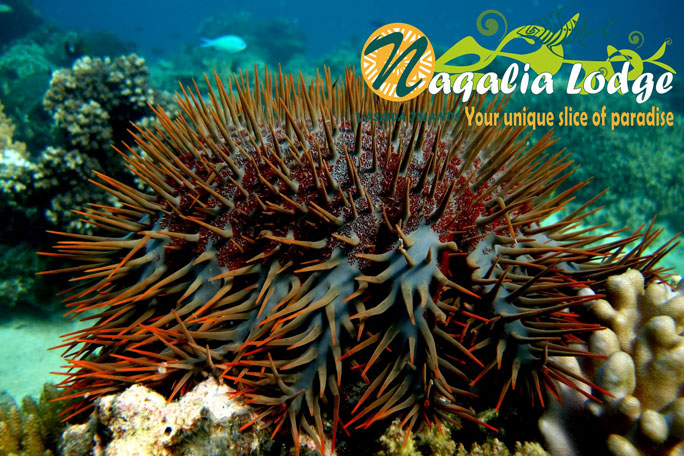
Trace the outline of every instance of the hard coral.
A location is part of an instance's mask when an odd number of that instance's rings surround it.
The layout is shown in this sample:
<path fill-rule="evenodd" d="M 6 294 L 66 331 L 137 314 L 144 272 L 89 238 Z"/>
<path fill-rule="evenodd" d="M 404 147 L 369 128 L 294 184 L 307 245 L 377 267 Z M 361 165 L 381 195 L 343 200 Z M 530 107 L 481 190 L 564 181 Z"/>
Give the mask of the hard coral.
<path fill-rule="evenodd" d="M 3 205 L 11 204 L 12 200 L 11 195 L 24 193 L 30 185 L 30 175 L 37 170 L 36 164 L 32 162 L 24 144 L 13 139 L 15 126 L 11 119 L 5 115 L 3 106 L 0 102 L 0 188 L 4 194 L 8 194 L 8 198 L 3 198 Z"/>
<path fill-rule="evenodd" d="M 557 395 L 557 382 L 588 381 L 565 368 L 555 357 L 593 356 L 570 346 L 600 328 L 570 310 L 596 297 L 576 295 L 578 290 L 590 284 L 600 290 L 608 276 L 635 267 L 650 277 L 659 273 L 654 265 L 666 250 L 643 254 L 658 234 L 651 229 L 595 247 L 604 237 L 573 230 L 586 214 L 586 205 L 547 227 L 539 223 L 562 208 L 580 186 L 560 191 L 571 164 L 564 155 L 543 153 L 555 141 L 548 135 L 529 149 L 522 128 L 469 128 L 462 114 L 457 122 L 439 122 L 436 116 L 446 108 L 462 113 L 464 104 L 449 96 L 425 94 L 409 102 L 392 105 L 375 96 L 351 71 L 337 84 L 328 73 L 308 85 L 287 75 L 266 72 L 262 80 L 257 74 L 236 76 L 226 89 L 218 77 L 206 100 L 197 89 L 177 98 L 184 114 L 174 120 L 157 108 L 161 129 L 137 131 L 135 138 L 144 155 L 132 149 L 126 163 L 153 191 L 147 194 L 100 173 L 96 185 L 120 199 L 124 208 L 100 206 L 83 215 L 112 234 L 96 236 L 66 235 L 54 255 L 79 262 L 66 270 L 79 286 L 68 300 L 73 315 L 96 309 L 93 327 L 66 337 L 65 346 L 71 370 L 63 384 L 67 397 L 84 397 L 84 404 L 131 383 L 144 383 L 172 397 L 185 392 L 207 375 L 220 376 L 260 411 L 257 418 L 274 423 L 274 432 L 288 428 L 295 442 L 306 432 L 322 453 L 342 425 L 347 432 L 399 416 L 407 427 L 478 420 L 471 409 L 474 384 L 496 388 L 497 410 L 510 390 L 525 390 L 535 402 L 544 404 L 543 389 Z M 350 413 L 341 414 L 348 379 L 365 379 L 367 387 Z M 500 111 L 503 104 L 474 97 L 467 105 L 479 110 Z M 375 123 L 356 116 L 358 112 L 386 111 L 391 116 Z M 407 118 L 415 110 L 431 114 L 425 121 Z"/>
<path fill-rule="evenodd" d="M 67 148 L 76 148 L 84 152 L 97 150 L 105 154 L 113 139 L 122 137 L 130 122 L 142 117 L 149 103 L 154 103 L 158 101 L 156 94 L 148 85 L 148 71 L 143 58 L 132 54 L 113 59 L 84 57 L 77 60 L 71 69 L 61 69 L 54 72 L 44 99 L 44 106 L 53 117 L 58 127 L 64 131 L 67 137 Z"/>
<path fill-rule="evenodd" d="M 456 445 L 450 437 L 448 432 L 439 429 L 435 426 L 426 429 L 409 436 L 409 431 L 402 428 L 399 420 L 395 420 L 388 428 L 379 440 L 383 448 L 376 456 L 419 456 L 423 455 L 442 456 L 451 456 L 455 453 Z"/>
<path fill-rule="evenodd" d="M 65 409 L 68 404 L 53 401 L 59 395 L 53 385 L 46 384 L 37 404 L 30 396 L 23 397 L 20 407 L 8 396 L 4 393 L 0 395 L 0 456 L 19 454 L 27 456 L 49 456 L 55 454 L 61 431 L 65 426 L 58 415 Z"/>
<path fill-rule="evenodd" d="M 609 450 L 616 456 L 644 454 L 679 454 L 684 448 L 684 400 L 681 396 L 684 385 L 684 338 L 681 334 L 684 327 L 684 283 L 675 292 L 665 283 L 651 283 L 646 286 L 643 275 L 633 269 L 609 279 L 606 283 L 607 297 L 591 303 L 591 309 L 607 328 L 596 332 L 589 338 L 589 350 L 603 357 L 582 366 L 583 374 L 594 381 L 602 389 L 598 392 L 601 402 L 585 403 L 573 414 L 563 417 L 559 410 L 548 414 L 542 421 L 542 429 L 553 447 L 570 448 L 582 440 L 590 442 L 589 435 L 604 439 Z M 572 432 L 572 421 L 588 423 L 595 430 L 579 437 Z M 600 441 L 588 445 L 601 445 Z"/>
<path fill-rule="evenodd" d="M 148 81 L 148 71 L 143 58 L 133 54 L 112 59 L 84 57 L 77 60 L 71 69 L 60 69 L 54 73 L 43 102 L 45 107 L 52 115 L 57 129 L 61 132 L 63 147 L 47 147 L 40 156 L 30 179 L 32 190 L 26 198 L 31 206 L 35 205 L 45 207 L 46 218 L 56 227 L 82 232 L 90 232 L 92 227 L 83 221 L 81 215 L 72 213 L 69 208 L 80 207 L 86 204 L 87 195 L 92 194 L 90 203 L 107 205 L 114 204 L 114 199 L 105 192 L 85 186 L 92 173 L 107 169 L 108 173 L 118 179 L 130 182 L 134 179 L 117 158 L 117 154 L 112 147 L 127 137 L 131 122 L 143 120 L 149 103 L 167 103 L 166 95 L 150 88 Z"/>
<path fill-rule="evenodd" d="M 488 442 L 481 445 L 472 444 L 470 451 L 467 451 L 463 445 L 459 444 L 455 456 L 548 456 L 548 454 L 538 443 L 524 442 L 526 443 L 517 442 L 512 453 L 502 442 L 495 438 L 492 442 Z"/>
<path fill-rule="evenodd" d="M 13 154 L 19 157 L 25 157 L 26 151 L 26 146 L 22 143 L 13 140 L 14 130 L 15 132 L 15 126 L 11 119 L 5 115 L 2 103 L 0 103 L 0 152 L 2 152 L 3 156 Z"/>

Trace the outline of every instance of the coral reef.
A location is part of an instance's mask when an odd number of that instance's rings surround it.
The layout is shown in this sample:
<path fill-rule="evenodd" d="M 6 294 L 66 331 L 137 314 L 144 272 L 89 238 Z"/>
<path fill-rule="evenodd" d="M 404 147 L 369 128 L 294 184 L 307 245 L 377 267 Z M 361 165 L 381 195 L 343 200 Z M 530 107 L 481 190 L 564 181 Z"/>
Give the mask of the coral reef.
<path fill-rule="evenodd" d="M 84 57 L 77 60 L 70 69 L 61 69 L 54 72 L 44 99 L 44 105 L 66 137 L 66 149 L 75 148 L 85 153 L 98 151 L 100 155 L 108 154 L 107 148 L 115 141 L 124 137 L 130 122 L 137 120 L 147 114 L 147 106 L 158 102 L 158 96 L 148 83 L 148 70 L 142 57 L 132 54 L 113 59 Z"/>
<path fill-rule="evenodd" d="M 682 393 L 684 386 L 684 285 L 680 280 L 678 289 L 674 291 L 665 283 L 651 283 L 645 286 L 644 278 L 638 271 L 631 270 L 607 280 L 606 289 L 607 296 L 590 304 L 591 310 L 606 328 L 593 334 L 589 341 L 589 350 L 603 357 L 568 367 L 593 379 L 601 402 L 585 402 L 572 391 L 567 391 L 563 407 L 551 408 L 540 422 L 541 429 L 556 454 L 584 454 L 583 448 L 604 444 L 613 455 L 620 456 L 646 454 L 680 454 L 684 449 L 684 404 Z M 584 426 L 589 426 L 591 432 L 584 432 Z M 591 295 L 591 290 L 585 290 L 582 294 Z"/>
<path fill-rule="evenodd" d="M 0 102 L 0 191 L 7 196 L 0 201 L 0 208 L 5 218 L 5 223 L 1 233 L 20 228 L 19 220 L 38 215 L 36 210 L 24 208 L 21 203 L 32 188 L 31 178 L 39 169 L 38 165 L 32 161 L 23 143 L 13 139 L 15 127 L 12 121 L 5 114 Z M 35 276 L 35 272 L 46 267 L 45 263 L 36 257 L 34 250 L 25 243 L 1 245 L 2 249 L 0 272 L 0 305 L 7 307 L 36 302 L 36 295 L 45 298 L 53 290 L 46 285 L 41 278 Z M 51 298 L 44 301 L 52 302 Z"/>
<path fill-rule="evenodd" d="M 119 199 L 125 207 L 102 206 L 83 215 L 112 235 L 70 235 L 56 246 L 55 256 L 79 262 L 54 272 L 76 273 L 70 304 L 74 316 L 95 308 L 94 325 L 65 340 L 70 371 L 62 384 L 68 397 L 83 397 L 82 406 L 134 382 L 148 385 L 171 398 L 185 393 L 208 375 L 228 380 L 275 430 L 288 430 L 296 444 L 304 434 L 322 451 L 334 442 L 342 422 L 347 432 L 400 417 L 408 428 L 470 421 L 488 427 L 469 406 L 500 409 L 509 391 L 524 391 L 531 401 L 544 404 L 543 389 L 555 394 L 558 385 L 578 378 L 554 359 L 594 356 L 570 345 L 585 340 L 600 326 L 566 309 L 579 307 L 594 296 L 577 296 L 577 290 L 590 284 L 600 292 L 608 276 L 635 267 L 651 279 L 661 272 L 654 266 L 667 250 L 665 246 L 651 254 L 642 254 L 659 233 L 650 229 L 594 247 L 607 237 L 574 230 L 589 210 L 585 207 L 546 227 L 540 223 L 571 200 L 574 190 L 559 191 L 572 163 L 562 155 L 544 155 L 554 141 L 550 134 L 528 149 L 521 129 L 467 128 L 465 116 L 450 124 L 404 120 L 399 113 L 420 106 L 434 114 L 455 103 L 453 97 L 422 95 L 409 103 L 387 106 L 395 119 L 378 123 L 358 121 L 356 110 L 382 105 L 359 78 L 349 71 L 338 85 L 328 73 L 309 84 L 283 73 L 249 74 L 223 82 L 218 76 L 206 99 L 199 90 L 184 89 L 178 100 L 184 115 L 174 120 L 156 109 L 161 129 L 139 129 L 133 136 L 144 155 L 133 151 L 125 163 L 151 188 L 148 194 L 100 173 L 96 185 Z M 354 408 L 342 417 L 341 401 L 349 378 L 368 382 Z M 470 104 L 491 111 L 504 109 L 502 105 L 475 97 Z M 500 392 L 477 398 L 474 389 Z"/>
<path fill-rule="evenodd" d="M 0 244 L 0 308 L 16 308 L 20 307 L 26 310 L 31 306 L 43 309 L 57 309 L 60 304 L 55 295 L 56 290 L 53 284 L 47 283 L 42 276 L 36 275 L 36 271 L 44 270 L 48 265 L 43 259 L 35 254 L 35 246 L 27 242 L 12 244 Z"/>
<path fill-rule="evenodd" d="M 62 148 L 48 147 L 35 159 L 25 154 L 21 156 L 14 154 L 5 155 L 0 171 L 0 183 L 2 190 L 7 196 L 5 203 L 14 214 L 28 221 L 15 223 L 14 230 L 20 229 L 25 224 L 38 224 L 38 229 L 46 227 L 46 220 L 54 226 L 82 232 L 91 229 L 89 225 L 83 222 L 80 215 L 70 212 L 74 208 L 82 208 L 88 203 L 110 204 L 114 202 L 113 198 L 105 192 L 90 188 L 86 181 L 93 176 L 93 171 L 103 170 L 98 160 L 78 150 L 66 150 Z"/>
<path fill-rule="evenodd" d="M 34 275 L 37 271 L 49 268 L 43 259 L 37 260 L 31 251 L 44 249 L 45 228 L 55 228 L 81 232 L 92 232 L 92 226 L 82 220 L 82 216 L 71 209 L 84 209 L 88 204 L 114 205 L 116 199 L 106 192 L 88 185 L 87 180 L 106 168 L 109 173 L 126 182 L 133 182 L 134 178 L 114 156 L 118 155 L 111 146 L 127 135 L 128 122 L 139 120 L 146 124 L 147 102 L 161 102 L 168 105 L 168 96 L 152 90 L 147 83 L 147 71 L 141 58 L 132 55 L 111 60 L 83 58 L 75 64 L 74 69 L 56 71 L 50 89 L 45 96 L 45 104 L 51 109 L 60 133 L 49 140 L 48 128 L 44 128 L 43 141 L 54 144 L 31 154 L 24 143 L 15 139 L 16 126 L 4 113 L 0 104 L 0 189 L 4 196 L 0 205 L 6 220 L 0 232 L 4 245 L 5 271 L 0 282 L 0 305 L 12 307 L 20 303 L 43 307 L 45 303 L 54 303 L 54 299 L 45 299 L 44 295 L 52 290 L 49 281 Z M 40 74 L 47 85 L 48 66 L 40 47 L 30 40 L 15 43 L 0 59 L 0 74 L 4 75 L 2 89 L 10 92 L 15 103 L 21 104 L 21 96 L 27 96 L 24 90 L 13 91 L 21 84 L 14 81 L 27 81 Z M 18 115 L 23 116 L 24 134 L 31 135 L 42 130 L 27 112 L 18 111 Z M 40 99 L 46 93 L 44 84 L 40 90 Z M 28 51 L 36 54 L 28 57 Z"/>
<path fill-rule="evenodd" d="M 4 212 L 13 209 L 22 210 L 21 204 L 32 184 L 33 174 L 38 171 L 38 165 L 32 161 L 25 144 L 13 139 L 15 126 L 11 119 L 5 115 L 3 107 L 0 102 L 0 189 L 6 196 L 0 204 Z"/>
<path fill-rule="evenodd" d="M 99 161 L 90 155 L 74 150 L 68 151 L 62 148 L 47 147 L 38 158 L 38 171 L 33 174 L 33 189 L 36 194 L 34 201 L 44 195 L 52 195 L 45 210 L 45 216 L 54 226 L 80 232 L 87 232 L 92 228 L 81 219 L 81 215 L 70 212 L 75 208 L 84 209 L 89 203 L 106 204 L 116 204 L 114 198 L 105 192 L 94 189 L 87 185 L 87 181 L 97 172 L 101 172 L 103 168 Z"/>
<path fill-rule="evenodd" d="M 54 386 L 46 384 L 37 404 L 29 395 L 23 398 L 21 408 L 6 394 L 0 394 L 0 456 L 19 454 L 26 456 L 49 456 L 55 454 L 62 430 L 65 426 L 60 417 L 60 413 L 66 409 L 69 403 L 62 401 L 54 401 L 59 395 Z"/>
<path fill-rule="evenodd" d="M 115 454 L 119 456 L 143 454 L 168 455 L 184 455 L 215 454 L 239 456 L 247 455 L 282 454 L 282 450 L 261 425 L 245 429 L 245 425 L 258 415 L 231 390 L 210 378 L 200 383 L 192 390 L 179 399 L 169 403 L 156 392 L 135 384 L 119 394 L 99 397 L 87 422 L 66 427 L 58 447 L 62 456 L 84 456 L 94 454 Z M 351 453 L 344 451 L 337 454 L 356 454 L 360 456 L 544 456 L 548 455 L 538 443 L 516 442 L 511 452 L 498 438 L 483 444 L 472 444 L 469 451 L 461 444 L 456 444 L 450 436 L 448 428 L 440 429 L 434 426 L 412 434 L 407 438 L 408 431 L 396 420 L 381 435 L 372 437 L 379 443 L 380 449 L 376 451 L 374 441 L 365 441 L 362 448 Z M 301 437 L 301 452 L 315 454 L 309 440 Z M 343 438 L 342 446 L 349 442 L 349 438 Z"/>
<path fill-rule="evenodd" d="M 43 100 L 53 70 L 71 66 L 77 58 L 87 55 L 92 57 L 109 55 L 116 56 L 131 52 L 130 46 L 125 46 L 113 35 L 102 32 L 65 30 L 49 20 L 25 36 L 8 44 L 0 55 L 0 96 L 5 104 L 6 112 L 16 119 L 20 119 L 16 135 L 27 144 L 30 151 L 39 151 L 48 146 L 66 146 L 63 141 L 59 141 L 50 130 L 53 125 L 53 118 L 43 108 Z"/>
<path fill-rule="evenodd" d="M 119 159 L 113 159 L 118 155 L 112 147 L 126 137 L 130 122 L 139 121 L 149 124 L 145 117 L 148 112 L 148 103 L 169 104 L 169 96 L 153 90 L 149 87 L 145 60 L 133 54 L 112 59 L 85 57 L 76 61 L 72 69 L 61 69 L 54 73 L 44 100 L 45 107 L 49 110 L 60 133 L 53 142 L 62 146 L 48 146 L 41 153 L 30 156 L 23 145 L 14 148 L 4 147 L 3 162 L 0 168 L 0 181 L 8 205 L 27 221 L 14 224 L 16 230 L 26 225 L 41 227 L 50 226 L 83 232 L 91 231 L 92 227 L 81 220 L 82 215 L 71 212 L 73 208 L 81 209 L 88 203 L 114 205 L 114 198 L 102 190 L 92 188 L 86 184 L 94 173 L 106 169 L 111 176 L 132 183 L 133 177 Z"/>
<path fill-rule="evenodd" d="M 563 139 L 560 145 L 568 150 L 582 167 L 567 181 L 567 187 L 592 179 L 591 183 L 578 191 L 579 200 L 585 200 L 607 188 L 611 189 L 602 200 L 607 209 L 590 216 L 587 221 L 593 224 L 608 223 L 619 223 L 625 226 L 636 227 L 649 222 L 656 214 L 660 224 L 670 224 L 674 233 L 684 229 L 684 215 L 681 210 L 684 205 L 684 189 L 677 176 L 684 172 L 684 164 L 679 157 L 684 149 L 684 117 L 675 111 L 675 125 L 671 127 L 618 127 L 613 131 L 610 126 L 600 127 L 573 127 L 569 126 L 556 128 Z M 601 94 L 586 96 L 572 96 L 566 94 L 564 88 L 568 82 L 561 77 L 556 77 L 553 84 L 558 86 L 553 95 L 515 95 L 507 110 L 519 110 L 525 105 L 529 111 L 549 111 L 558 114 L 568 105 L 575 112 L 600 112 L 603 106 L 608 106 L 607 112 L 633 112 L 648 111 L 629 96 Z M 648 109 L 659 104 L 650 102 Z M 538 132 L 536 136 L 541 137 L 544 132 Z"/>
<path fill-rule="evenodd" d="M 85 192 L 84 183 L 97 171 L 106 170 L 112 177 L 132 182 L 132 177 L 125 168 L 112 147 L 121 143 L 127 137 L 131 122 L 144 121 L 149 110 L 148 105 L 155 104 L 169 105 L 170 96 L 152 89 L 148 82 L 148 72 L 144 59 L 134 54 L 113 59 L 84 57 L 76 61 L 71 69 L 61 69 L 54 73 L 44 100 L 45 107 L 52 114 L 55 124 L 64 136 L 64 146 L 59 148 L 48 147 L 38 160 L 40 172 L 32 180 L 36 189 L 43 192 L 49 188 L 54 196 L 50 201 L 46 214 L 48 220 L 58 227 L 85 232 L 90 228 L 81 220 L 81 214 L 72 214 L 67 208 L 83 208 L 86 202 L 109 205 L 113 203 L 112 197 L 101 190 L 91 189 Z"/>
<path fill-rule="evenodd" d="M 496 438 L 481 444 L 473 443 L 467 448 L 462 443 L 456 444 L 452 439 L 448 428 L 440 429 L 434 426 L 422 430 L 407 437 L 407 430 L 402 428 L 398 420 L 395 420 L 379 439 L 383 449 L 374 454 L 378 456 L 548 456 L 549 454 L 537 442 L 515 442 L 512 451 L 502 442 Z"/>
<path fill-rule="evenodd" d="M 0 57 L 0 74 L 4 86 L 12 81 L 19 79 L 24 79 L 36 73 L 41 73 L 47 76 L 49 73 L 52 65 L 46 58 L 44 49 L 35 42 L 28 40 L 16 41 L 11 47 L 4 51 Z M 10 92 L 3 87 L 3 92 Z"/>
<path fill-rule="evenodd" d="M 54 304 L 54 299 L 45 299 L 53 290 L 50 280 L 34 274 L 49 267 L 43 258 L 37 260 L 33 252 L 44 248 L 46 227 L 89 233 L 93 228 L 71 209 L 84 209 L 87 204 L 117 205 L 114 197 L 106 192 L 88 185 L 87 180 L 107 168 L 109 173 L 126 182 L 133 182 L 134 178 L 114 156 L 118 155 L 111 146 L 128 134 L 129 122 L 138 120 L 149 126 L 147 101 L 168 104 L 169 96 L 149 89 L 144 60 L 134 55 L 108 60 L 86 58 L 79 60 L 71 70 L 66 69 L 55 72 L 50 90 L 45 94 L 51 63 L 47 60 L 42 48 L 28 38 L 14 43 L 0 58 L 0 93 L 7 92 L 16 109 L 13 117 L 21 119 L 19 130 L 0 105 L 0 190 L 4 196 L 0 204 L 5 220 L 0 232 L 3 245 L 4 273 L 0 282 L 0 306 L 13 307 L 19 304 L 45 308 L 47 303 Z M 29 107 L 42 97 L 56 118 L 45 120 L 43 127 Z M 18 131 L 31 138 L 36 135 L 43 137 L 32 144 L 53 144 L 31 154 L 25 143 L 16 139 Z M 55 121 L 61 134 L 50 136 L 48 125 Z M 33 85 L 37 77 L 38 93 L 23 84 Z M 43 111 L 42 103 L 38 102 L 39 110 Z"/>
<path fill-rule="evenodd" d="M 50 79 L 50 72 L 54 65 L 48 59 L 42 46 L 29 39 L 23 39 L 15 42 L 0 55 L 0 97 L 5 105 L 6 113 L 19 121 L 15 135 L 28 145 L 29 150 L 39 150 L 45 147 L 49 141 L 51 120 L 42 105 L 42 99 Z"/>
<path fill-rule="evenodd" d="M 26 145 L 20 142 L 14 141 L 13 137 L 15 129 L 15 126 L 11 119 L 4 114 L 4 107 L 0 101 L 0 151 L 3 156 L 3 160 L 6 160 L 11 163 L 7 166 L 13 166 L 10 164 L 16 162 L 16 166 L 21 166 L 21 162 L 26 159 Z"/>
<path fill-rule="evenodd" d="M 258 455 L 266 453 L 272 444 L 268 434 L 259 425 L 241 432 L 241 428 L 254 417 L 251 410 L 238 399 L 231 399 L 235 392 L 209 378 L 198 385 L 177 401 L 167 402 L 162 396 L 140 385 L 134 385 L 120 394 L 101 397 L 95 402 L 95 410 L 86 424 L 69 426 L 64 433 L 60 447 L 60 454 L 64 456 L 85 456 L 93 454 L 128 456 L 147 454 L 161 456 L 221 454 L 227 456 Z"/>

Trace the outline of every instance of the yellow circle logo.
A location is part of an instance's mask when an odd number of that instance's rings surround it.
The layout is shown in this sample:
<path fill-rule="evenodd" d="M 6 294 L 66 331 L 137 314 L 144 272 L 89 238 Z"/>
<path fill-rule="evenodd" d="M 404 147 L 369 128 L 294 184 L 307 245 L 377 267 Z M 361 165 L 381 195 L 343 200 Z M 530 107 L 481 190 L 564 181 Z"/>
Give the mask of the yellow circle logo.
<path fill-rule="evenodd" d="M 427 88 L 435 68 L 435 55 L 431 44 L 423 32 L 415 27 L 402 23 L 392 23 L 379 28 L 370 36 L 364 46 L 361 57 L 361 67 L 364 80 L 374 92 L 381 97 L 391 101 L 402 101 L 411 99 L 417 96 Z"/>

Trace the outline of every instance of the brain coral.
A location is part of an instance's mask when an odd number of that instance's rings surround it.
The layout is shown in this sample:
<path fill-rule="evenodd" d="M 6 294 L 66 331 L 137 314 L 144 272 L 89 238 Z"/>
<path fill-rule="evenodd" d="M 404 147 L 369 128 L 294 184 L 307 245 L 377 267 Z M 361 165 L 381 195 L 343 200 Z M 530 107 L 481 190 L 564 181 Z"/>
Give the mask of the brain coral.
<path fill-rule="evenodd" d="M 68 303 L 72 316 L 95 310 L 92 327 L 64 337 L 70 369 L 62 384 L 68 397 L 83 397 L 76 414 L 97 397 L 138 382 L 172 396 L 184 393 L 206 376 L 217 376 L 236 387 L 240 395 L 259 409 L 259 418 L 274 423 L 274 433 L 287 428 L 296 443 L 304 432 L 323 450 L 328 435 L 333 446 L 336 433 L 399 417 L 403 426 L 477 420 L 469 405 L 473 385 L 485 382 L 497 388 L 493 398 L 498 409 L 509 390 L 524 390 L 536 402 L 544 404 L 543 389 L 557 396 L 557 382 L 584 381 L 551 357 L 593 356 L 570 346 L 600 327 L 582 319 L 574 309 L 596 296 L 579 296 L 576 291 L 590 284 L 599 291 L 608 276 L 634 267 L 651 279 L 664 247 L 647 256 L 643 251 L 659 234 L 651 228 L 596 247 L 593 243 L 604 238 L 576 228 L 589 211 L 588 204 L 545 227 L 539 222 L 562 209 L 581 184 L 565 191 L 558 190 L 572 168 L 567 156 L 544 154 L 554 140 L 549 134 L 530 148 L 523 128 L 469 128 L 464 120 L 442 123 L 433 117 L 447 108 L 461 114 L 464 104 L 451 97 L 423 95 L 407 103 L 393 104 L 375 97 L 351 71 L 334 83 L 329 72 L 308 84 L 283 73 L 239 74 L 225 87 L 219 77 L 205 99 L 196 86 L 177 98 L 183 114 L 174 119 L 156 108 L 161 127 L 133 134 L 143 154 L 131 148 L 125 156 L 127 166 L 151 188 L 147 194 L 100 173 L 94 184 L 121 200 L 122 208 L 99 206 L 85 212 L 91 223 L 110 232 L 96 236 L 62 233 L 69 239 L 59 242 L 55 254 L 76 263 L 63 271 L 75 275 Z M 352 407 L 343 406 L 347 386 L 359 378 L 368 384 Z M 479 110 L 500 111 L 504 103 L 477 98 L 467 104 Z M 356 117 L 358 111 L 391 113 L 386 119 L 372 123 Z M 409 112 L 433 113 L 424 120 L 410 119 Z"/>

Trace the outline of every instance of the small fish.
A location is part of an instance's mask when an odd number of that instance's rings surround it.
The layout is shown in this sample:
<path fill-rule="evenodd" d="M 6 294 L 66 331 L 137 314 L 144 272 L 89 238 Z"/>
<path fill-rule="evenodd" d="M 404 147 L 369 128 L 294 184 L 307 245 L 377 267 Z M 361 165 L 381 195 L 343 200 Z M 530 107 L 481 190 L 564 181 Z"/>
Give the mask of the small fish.
<path fill-rule="evenodd" d="M 243 39 L 237 36 L 233 35 L 227 35 L 212 39 L 202 38 L 203 42 L 200 47 L 211 47 L 218 50 L 230 53 L 236 53 L 241 51 L 245 49 L 247 45 Z"/>
<path fill-rule="evenodd" d="M 2 3 L 0 3 L 0 13 L 9 13 L 13 12 L 13 8 L 10 6 L 6 4 Z"/>
<path fill-rule="evenodd" d="M 65 40 L 64 45 L 65 53 L 69 56 L 75 56 L 77 52 L 75 46 L 73 42 L 69 40 Z"/>

